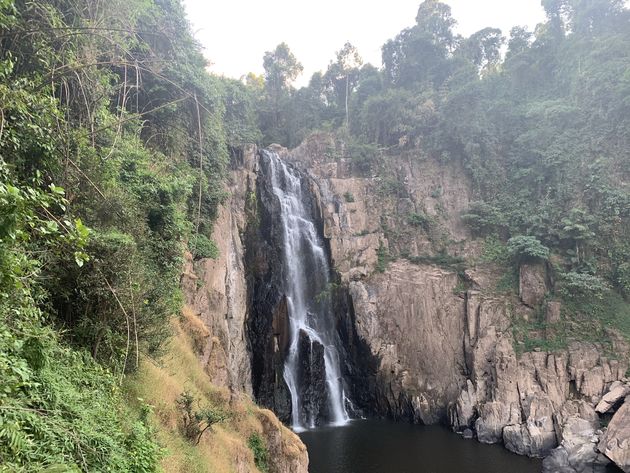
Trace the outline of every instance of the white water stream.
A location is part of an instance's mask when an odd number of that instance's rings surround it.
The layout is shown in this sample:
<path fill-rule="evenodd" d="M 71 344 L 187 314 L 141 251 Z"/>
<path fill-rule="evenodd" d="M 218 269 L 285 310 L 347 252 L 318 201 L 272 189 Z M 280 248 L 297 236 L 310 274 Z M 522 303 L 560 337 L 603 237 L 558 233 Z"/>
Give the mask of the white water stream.
<path fill-rule="evenodd" d="M 318 233 L 309 208 L 305 203 L 309 198 L 302 188 L 302 180 L 298 172 L 284 163 L 276 153 L 265 151 L 264 156 L 269 159 L 273 192 L 280 204 L 284 249 L 284 277 L 290 328 L 290 345 L 284 368 L 284 379 L 291 394 L 292 412 L 292 429 L 298 431 L 315 427 L 317 420 L 313 412 L 309 412 L 300 400 L 299 369 L 304 360 L 300 360 L 299 340 L 301 331 L 307 335 L 311 342 L 319 342 L 324 348 L 324 360 L 329 419 L 333 425 L 343 425 L 350 419 L 345 404 L 349 402 L 344 391 L 337 346 L 339 339 L 335 332 L 331 303 L 327 294 L 331 289 L 329 264 L 322 240 Z"/>

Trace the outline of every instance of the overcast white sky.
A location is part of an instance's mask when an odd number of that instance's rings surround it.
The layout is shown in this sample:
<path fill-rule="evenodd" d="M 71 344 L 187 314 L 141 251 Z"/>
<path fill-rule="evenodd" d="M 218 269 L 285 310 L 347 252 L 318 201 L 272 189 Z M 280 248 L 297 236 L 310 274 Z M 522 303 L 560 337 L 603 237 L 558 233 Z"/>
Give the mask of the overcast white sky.
<path fill-rule="evenodd" d="M 324 69 L 347 40 L 356 45 L 364 60 L 377 66 L 381 65 L 381 46 L 405 27 L 413 25 L 420 0 L 318 0 L 314 1 L 284 0 L 183 0 L 196 37 L 205 49 L 205 54 L 212 63 L 211 71 L 237 79 L 249 72 L 262 73 L 262 58 L 265 51 L 271 50 L 282 41 L 286 42 L 304 67 L 304 74 L 297 81 L 297 85 L 306 85 L 313 72 Z M 506 36 L 512 26 L 520 25 L 532 28 L 545 17 L 539 0 L 443 0 L 452 7 L 453 15 L 458 22 L 456 31 L 466 36 L 487 26 L 500 27 Z"/>

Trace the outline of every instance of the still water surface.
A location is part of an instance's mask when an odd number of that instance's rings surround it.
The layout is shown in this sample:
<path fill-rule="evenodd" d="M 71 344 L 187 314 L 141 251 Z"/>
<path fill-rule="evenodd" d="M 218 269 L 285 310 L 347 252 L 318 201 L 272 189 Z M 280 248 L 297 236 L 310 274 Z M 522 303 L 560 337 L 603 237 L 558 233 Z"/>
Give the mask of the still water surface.
<path fill-rule="evenodd" d="M 497 445 L 483 445 L 474 440 L 466 440 L 442 427 L 422 426 L 379 420 L 357 420 L 344 427 L 326 427 L 311 431 L 303 432 L 300 436 L 308 448 L 310 463 L 309 473 L 540 473 L 542 469 L 540 460 L 518 456 Z"/>

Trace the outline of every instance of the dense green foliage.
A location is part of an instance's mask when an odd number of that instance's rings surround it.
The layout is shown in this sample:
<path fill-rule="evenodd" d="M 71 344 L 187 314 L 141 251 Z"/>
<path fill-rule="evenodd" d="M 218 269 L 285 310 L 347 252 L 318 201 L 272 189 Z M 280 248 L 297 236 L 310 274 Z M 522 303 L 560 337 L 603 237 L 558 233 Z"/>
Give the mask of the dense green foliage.
<path fill-rule="evenodd" d="M 124 374 L 137 368 L 140 353 L 156 354 L 168 336 L 168 318 L 180 310 L 179 278 L 186 241 L 197 257 L 217 257 L 216 246 L 210 238 L 218 206 L 224 198 L 223 179 L 231 151 L 259 137 L 251 90 L 240 82 L 216 78 L 205 73 L 206 63 L 192 37 L 179 0 L 91 2 L 87 0 L 59 1 L 1 0 L 0 11 L 0 470 L 13 471 L 155 471 L 160 453 L 143 413 L 127 411 L 119 385 Z"/>

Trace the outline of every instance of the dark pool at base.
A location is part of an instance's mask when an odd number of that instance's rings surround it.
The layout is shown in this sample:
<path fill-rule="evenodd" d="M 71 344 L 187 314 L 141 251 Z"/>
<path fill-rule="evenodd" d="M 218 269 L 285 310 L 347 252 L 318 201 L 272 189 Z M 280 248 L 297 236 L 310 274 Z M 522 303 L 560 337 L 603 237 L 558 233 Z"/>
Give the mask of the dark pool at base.
<path fill-rule="evenodd" d="M 472 440 L 467 440 L 442 427 L 420 426 L 381 420 L 357 420 L 344 427 L 325 427 L 299 434 L 308 449 L 310 462 L 309 473 L 540 473 L 543 467 L 540 460 L 515 455 L 498 445 L 484 445 Z"/>

